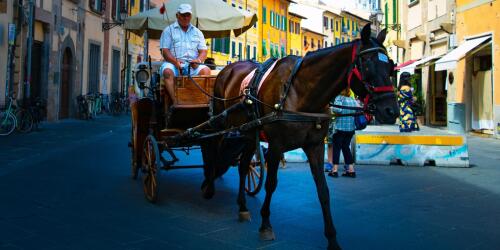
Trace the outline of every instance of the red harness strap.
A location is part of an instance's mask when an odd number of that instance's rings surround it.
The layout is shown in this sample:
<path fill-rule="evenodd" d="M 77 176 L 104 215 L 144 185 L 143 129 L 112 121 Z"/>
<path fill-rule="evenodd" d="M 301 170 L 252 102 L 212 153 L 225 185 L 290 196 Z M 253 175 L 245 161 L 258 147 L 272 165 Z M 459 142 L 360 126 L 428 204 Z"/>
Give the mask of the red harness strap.
<path fill-rule="evenodd" d="M 354 66 L 351 70 L 348 75 L 348 88 L 350 88 L 352 77 L 354 75 L 360 80 L 362 80 L 362 78 L 361 74 L 358 69 Z M 355 65 L 356 54 L 357 50 L 357 44 L 354 44 L 352 52 L 352 56 L 351 65 Z"/>

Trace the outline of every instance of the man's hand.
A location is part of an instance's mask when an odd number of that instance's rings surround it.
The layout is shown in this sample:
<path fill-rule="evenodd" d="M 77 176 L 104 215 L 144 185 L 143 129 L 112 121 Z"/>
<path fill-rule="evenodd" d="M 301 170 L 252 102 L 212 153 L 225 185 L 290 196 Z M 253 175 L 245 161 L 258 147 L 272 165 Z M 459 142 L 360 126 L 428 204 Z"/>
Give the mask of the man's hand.
<path fill-rule="evenodd" d="M 194 69 L 196 69 L 199 65 L 200 62 L 201 64 L 201 60 L 199 59 L 195 59 L 190 62 L 190 67 Z"/>

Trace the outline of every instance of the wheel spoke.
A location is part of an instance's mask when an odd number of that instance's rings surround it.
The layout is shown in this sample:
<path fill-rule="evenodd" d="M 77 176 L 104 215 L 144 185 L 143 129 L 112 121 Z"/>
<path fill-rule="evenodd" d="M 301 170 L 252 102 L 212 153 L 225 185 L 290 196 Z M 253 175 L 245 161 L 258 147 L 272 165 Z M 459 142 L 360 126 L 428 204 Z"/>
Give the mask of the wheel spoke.
<path fill-rule="evenodd" d="M 255 175 L 253 173 L 251 177 L 252 177 L 252 182 L 253 180 L 254 187 L 257 187 L 257 184 L 255 179 Z"/>
<path fill-rule="evenodd" d="M 260 174 L 255 167 L 253 170 L 252 168 L 252 170 L 257 177 L 260 178 Z"/>

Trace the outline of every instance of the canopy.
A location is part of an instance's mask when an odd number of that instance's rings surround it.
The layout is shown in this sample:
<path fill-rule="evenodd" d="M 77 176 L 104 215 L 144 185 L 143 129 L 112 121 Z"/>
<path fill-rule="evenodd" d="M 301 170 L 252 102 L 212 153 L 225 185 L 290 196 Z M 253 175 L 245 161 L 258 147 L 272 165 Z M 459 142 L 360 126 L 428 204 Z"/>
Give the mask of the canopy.
<path fill-rule="evenodd" d="M 164 28 L 176 21 L 176 14 L 178 6 L 182 3 L 189 3 L 192 7 L 192 24 L 201 30 L 206 38 L 225 37 L 229 37 L 232 30 L 236 37 L 243 33 L 254 25 L 257 21 L 257 15 L 248 11 L 232 7 L 225 2 L 221 1 L 207 0 L 170 0 L 166 5 L 166 11 L 162 14 L 159 7 L 151 9 L 125 19 L 124 26 L 125 29 L 142 36 L 145 31 L 148 30 L 148 37 L 152 39 L 159 39 Z"/>
<path fill-rule="evenodd" d="M 459 60 L 469 52 L 485 42 L 491 39 L 491 36 L 484 36 L 486 37 L 481 37 L 465 41 L 464 43 L 441 58 L 440 60 L 436 61 L 435 67 L 435 71 L 440 71 L 445 70 L 452 69 L 456 68 L 457 62 Z"/>

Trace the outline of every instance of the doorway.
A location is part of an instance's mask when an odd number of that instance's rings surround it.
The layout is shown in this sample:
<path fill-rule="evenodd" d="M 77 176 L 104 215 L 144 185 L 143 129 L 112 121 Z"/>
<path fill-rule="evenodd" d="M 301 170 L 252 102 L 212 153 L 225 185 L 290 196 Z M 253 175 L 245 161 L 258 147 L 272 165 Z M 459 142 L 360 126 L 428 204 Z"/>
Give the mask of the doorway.
<path fill-rule="evenodd" d="M 446 75 L 447 71 L 434 71 L 434 64 L 428 68 L 430 68 L 430 87 L 429 91 L 430 95 L 429 102 L 430 100 L 430 124 L 432 125 L 445 126 L 447 121 L 447 98 L 446 79 Z"/>
<path fill-rule="evenodd" d="M 472 61 L 471 90 L 472 100 L 471 111 L 471 127 L 474 131 L 487 134 L 494 134 L 493 98 L 493 90 L 492 67 L 491 45 L 473 55 L 474 56 Z"/>
<path fill-rule="evenodd" d="M 59 119 L 64 119 L 69 118 L 70 102 L 71 98 L 71 94 L 72 71 L 73 67 L 72 66 L 73 56 L 71 50 L 68 48 L 66 48 L 63 54 L 62 64 L 61 69 L 61 87 L 60 92 L 59 115 Z"/>

